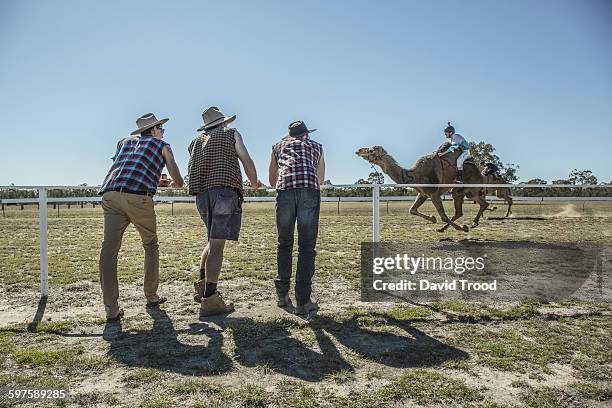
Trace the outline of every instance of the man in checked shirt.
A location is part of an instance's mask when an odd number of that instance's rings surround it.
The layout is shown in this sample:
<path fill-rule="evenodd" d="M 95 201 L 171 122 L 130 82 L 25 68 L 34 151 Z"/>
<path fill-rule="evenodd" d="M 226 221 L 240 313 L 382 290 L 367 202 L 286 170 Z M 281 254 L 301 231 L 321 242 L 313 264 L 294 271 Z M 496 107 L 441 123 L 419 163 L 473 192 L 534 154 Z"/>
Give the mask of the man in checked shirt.
<path fill-rule="evenodd" d="M 292 257 L 295 225 L 297 221 L 298 237 L 298 256 L 295 286 L 296 314 L 307 314 L 318 309 L 318 305 L 311 297 L 312 278 L 315 271 L 316 244 L 318 232 L 320 205 L 320 196 L 319 185 L 324 182 L 325 168 L 322 145 L 310 138 L 309 134 L 317 130 L 309 130 L 302 120 L 289 124 L 289 134 L 273 146 L 269 169 L 269 183 L 277 188 L 276 211 L 276 220 L 278 236 L 277 253 L 277 274 L 275 281 L 279 307 L 285 307 L 291 304 L 289 293 L 292 270 Z"/>

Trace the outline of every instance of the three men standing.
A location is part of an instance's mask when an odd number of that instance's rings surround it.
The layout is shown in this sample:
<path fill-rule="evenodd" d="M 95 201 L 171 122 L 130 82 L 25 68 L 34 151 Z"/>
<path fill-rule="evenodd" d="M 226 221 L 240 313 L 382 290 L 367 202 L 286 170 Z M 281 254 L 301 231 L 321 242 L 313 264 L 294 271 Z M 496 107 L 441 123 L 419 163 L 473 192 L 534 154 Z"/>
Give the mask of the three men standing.
<path fill-rule="evenodd" d="M 291 303 L 289 296 L 290 282 L 292 271 L 292 258 L 295 226 L 297 221 L 298 237 L 298 258 L 295 284 L 296 314 L 305 314 L 318 309 L 317 303 L 311 299 L 312 280 L 315 270 L 316 242 L 317 242 L 320 206 L 320 193 L 319 186 L 324 182 L 325 166 L 322 145 L 313 140 L 308 135 L 317 129 L 309 130 L 303 122 L 297 121 L 289 124 L 289 134 L 273 146 L 269 168 L 269 181 L 271 186 L 275 186 L 277 190 L 276 209 L 276 220 L 278 236 L 277 253 L 277 274 L 275 281 L 279 307 L 285 307 Z"/>
<path fill-rule="evenodd" d="M 183 180 L 169 144 L 163 140 L 164 130 L 162 125 L 170 119 L 158 120 L 151 112 L 136 119 L 138 129 L 132 132 L 132 136 L 119 141 L 112 165 L 99 191 L 102 196 L 102 206 L 104 213 L 104 236 L 99 262 L 100 278 L 107 321 L 118 321 L 124 314 L 118 303 L 117 258 L 123 235 L 128 225 L 132 223 L 140 234 L 145 252 L 144 273 L 144 291 L 147 307 L 156 306 L 166 301 L 165 297 L 160 297 L 157 293 L 159 282 L 159 258 L 156 216 L 152 199 L 156 192 L 165 165 L 173 179 L 173 186 L 183 187 Z"/>
<path fill-rule="evenodd" d="M 152 197 L 165 180 L 160 180 L 162 170 L 166 165 L 173 180 L 171 186 L 182 187 L 184 183 L 169 144 L 163 140 L 164 130 L 162 126 L 168 119 L 159 120 L 151 112 L 139 118 L 133 136 L 120 141 L 111 167 L 100 190 L 104 212 L 104 239 L 100 255 L 100 276 L 107 321 L 118 321 L 124 314 L 118 303 L 117 257 L 125 229 L 132 222 L 140 234 L 145 251 L 145 268 L 144 289 L 147 307 L 157 306 L 167 300 L 157 294 L 159 282 L 159 257 L 156 218 Z M 188 193 L 196 196 L 196 207 L 207 229 L 208 243 L 202 253 L 200 261 L 200 279 L 195 284 L 195 300 L 200 303 L 200 316 L 207 316 L 227 313 L 234 310 L 233 302 L 225 300 L 217 289 L 226 240 L 238 240 L 241 226 L 243 193 L 243 186 L 239 160 L 252 187 L 262 187 L 254 164 L 239 132 L 227 126 L 236 119 L 236 115 L 227 117 L 216 107 L 210 107 L 202 113 L 204 124 L 196 131 L 201 132 L 189 145 Z M 295 288 L 296 314 L 306 314 L 319 308 L 311 296 L 315 262 L 320 206 L 320 186 L 324 179 L 325 167 L 322 145 L 310 139 L 309 134 L 317 129 L 309 130 L 302 121 L 289 124 L 289 134 L 273 146 L 269 169 L 270 184 L 277 188 L 276 219 L 278 233 L 276 289 L 280 308 L 292 303 L 289 296 L 295 224 L 298 230 L 298 257 Z"/>

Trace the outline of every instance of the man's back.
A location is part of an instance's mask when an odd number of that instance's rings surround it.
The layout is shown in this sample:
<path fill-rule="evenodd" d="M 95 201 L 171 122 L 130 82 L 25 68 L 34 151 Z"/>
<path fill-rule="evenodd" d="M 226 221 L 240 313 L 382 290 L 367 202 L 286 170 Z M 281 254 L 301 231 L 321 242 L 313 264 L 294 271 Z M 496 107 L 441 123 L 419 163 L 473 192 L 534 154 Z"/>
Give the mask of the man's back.
<path fill-rule="evenodd" d="M 236 144 L 235 129 L 224 127 L 219 127 L 200 135 L 193 140 L 189 147 L 190 156 L 189 165 L 189 194 L 195 195 L 213 187 L 232 187 L 242 193 L 242 177 L 235 145 Z"/>
<path fill-rule="evenodd" d="M 153 194 L 156 192 L 159 181 L 165 162 L 163 155 L 163 147 L 169 144 L 160 139 L 155 138 L 151 136 L 143 135 L 145 136 L 131 137 L 123 139 L 118 143 L 114 161 L 100 189 L 100 194 L 112 190 L 122 188 L 138 191 L 149 192 Z"/>
<path fill-rule="evenodd" d="M 279 174 L 276 186 L 277 189 L 282 190 L 301 188 L 310 188 L 319 189 L 319 184 L 317 176 L 317 168 L 323 151 L 321 144 L 309 138 L 299 138 L 287 136 L 273 146 L 273 153 L 279 169 Z"/>

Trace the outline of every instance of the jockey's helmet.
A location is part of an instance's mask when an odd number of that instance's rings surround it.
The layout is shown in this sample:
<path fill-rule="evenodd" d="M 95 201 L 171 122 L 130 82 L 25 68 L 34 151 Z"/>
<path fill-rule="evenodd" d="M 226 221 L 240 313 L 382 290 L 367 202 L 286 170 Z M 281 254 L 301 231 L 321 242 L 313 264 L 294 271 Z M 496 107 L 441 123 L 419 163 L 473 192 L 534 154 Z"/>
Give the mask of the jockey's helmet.
<path fill-rule="evenodd" d="M 453 134 L 455 133 L 455 129 L 451 124 L 450 122 L 447 122 L 447 126 L 444 130 L 445 134 L 447 132 L 451 132 L 451 134 Z"/>

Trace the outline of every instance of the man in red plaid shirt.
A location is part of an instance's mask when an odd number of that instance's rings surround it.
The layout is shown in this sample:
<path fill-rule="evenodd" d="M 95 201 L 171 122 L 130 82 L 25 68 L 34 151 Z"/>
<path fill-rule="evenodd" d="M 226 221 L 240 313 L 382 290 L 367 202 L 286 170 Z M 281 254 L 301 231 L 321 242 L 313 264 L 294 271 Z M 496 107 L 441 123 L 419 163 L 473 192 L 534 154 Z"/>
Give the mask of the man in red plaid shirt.
<path fill-rule="evenodd" d="M 320 196 L 319 185 L 323 183 L 325 170 L 322 145 L 308 136 L 317 129 L 309 130 L 301 120 L 289 124 L 289 134 L 273 146 L 269 170 L 269 183 L 277 188 L 276 211 L 276 220 L 278 236 L 277 255 L 277 275 L 275 279 L 279 307 L 288 306 L 291 302 L 289 296 L 290 282 L 292 271 L 292 257 L 295 225 L 297 221 L 298 235 L 298 258 L 296 274 L 295 293 L 297 306 L 295 310 L 297 314 L 305 314 L 318 309 L 317 303 L 311 299 L 312 278 L 315 271 L 316 244 L 318 232 L 320 205 Z"/>

